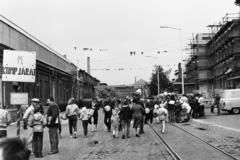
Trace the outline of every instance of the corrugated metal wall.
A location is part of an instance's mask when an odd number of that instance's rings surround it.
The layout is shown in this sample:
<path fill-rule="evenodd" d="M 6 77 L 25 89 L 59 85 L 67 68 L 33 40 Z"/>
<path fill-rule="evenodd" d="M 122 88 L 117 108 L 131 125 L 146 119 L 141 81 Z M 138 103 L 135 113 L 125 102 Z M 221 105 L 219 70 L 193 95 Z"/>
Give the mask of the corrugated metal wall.
<path fill-rule="evenodd" d="M 37 43 L 33 40 L 24 35 L 20 32 L 3 22 L 1 20 L 0 23 L 0 43 L 1 43 L 12 48 L 16 50 L 27 51 L 35 51 L 37 55 L 37 60 L 40 60 L 54 67 L 56 67 L 61 70 L 69 73 L 71 69 L 71 63 L 65 60 L 61 57 L 58 57 L 61 55 L 57 55 L 51 51 L 40 44 Z"/>

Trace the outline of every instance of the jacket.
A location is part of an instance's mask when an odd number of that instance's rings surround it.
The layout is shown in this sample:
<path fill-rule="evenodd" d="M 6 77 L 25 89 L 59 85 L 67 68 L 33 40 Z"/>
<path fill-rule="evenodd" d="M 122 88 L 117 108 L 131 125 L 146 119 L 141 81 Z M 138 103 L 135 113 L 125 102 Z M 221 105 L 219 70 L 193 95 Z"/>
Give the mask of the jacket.
<path fill-rule="evenodd" d="M 12 122 L 11 117 L 8 111 L 1 108 L 0 109 L 0 128 L 7 128 L 8 125 Z"/>
<path fill-rule="evenodd" d="M 131 120 L 132 118 L 132 111 L 128 105 L 123 105 L 122 109 L 121 109 L 119 114 L 122 120 Z"/>
<path fill-rule="evenodd" d="M 53 102 L 52 102 L 49 104 L 50 106 L 47 112 L 47 126 L 50 127 L 59 127 L 60 122 L 59 115 L 59 108 L 57 104 Z"/>
<path fill-rule="evenodd" d="M 28 121 L 28 125 L 33 128 L 33 132 L 43 132 L 43 129 L 46 125 L 47 124 L 46 119 L 40 112 L 38 112 L 30 116 Z"/>

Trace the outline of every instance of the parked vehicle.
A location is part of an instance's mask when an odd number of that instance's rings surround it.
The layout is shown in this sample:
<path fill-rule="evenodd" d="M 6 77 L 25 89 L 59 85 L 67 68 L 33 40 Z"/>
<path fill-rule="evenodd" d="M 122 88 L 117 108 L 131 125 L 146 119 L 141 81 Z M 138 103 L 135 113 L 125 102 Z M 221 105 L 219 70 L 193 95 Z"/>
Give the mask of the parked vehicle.
<path fill-rule="evenodd" d="M 222 93 L 220 101 L 220 109 L 223 111 L 228 111 L 228 113 L 230 113 L 239 114 L 240 112 L 240 89 L 232 89 L 228 90 L 224 90 Z"/>

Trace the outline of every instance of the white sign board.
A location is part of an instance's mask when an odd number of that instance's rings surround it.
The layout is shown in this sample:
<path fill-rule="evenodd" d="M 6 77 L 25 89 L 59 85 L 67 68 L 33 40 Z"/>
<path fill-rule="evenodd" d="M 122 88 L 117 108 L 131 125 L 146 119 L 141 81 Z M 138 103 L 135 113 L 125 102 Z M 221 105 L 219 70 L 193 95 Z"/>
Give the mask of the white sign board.
<path fill-rule="evenodd" d="M 28 104 L 28 93 L 10 93 L 10 104 L 13 105 L 17 105 Z"/>
<path fill-rule="evenodd" d="M 3 66 L 2 77 L 2 81 L 12 81 L 21 82 L 35 82 L 36 68 L 36 52 L 17 51 L 5 50 L 4 49 L 3 60 Z"/>

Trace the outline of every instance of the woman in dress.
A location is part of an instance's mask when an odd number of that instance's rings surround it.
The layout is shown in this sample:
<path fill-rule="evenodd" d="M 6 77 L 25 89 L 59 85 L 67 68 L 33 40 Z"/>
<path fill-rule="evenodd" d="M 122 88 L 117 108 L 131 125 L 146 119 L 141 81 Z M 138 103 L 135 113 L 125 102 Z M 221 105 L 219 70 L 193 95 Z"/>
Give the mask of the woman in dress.
<path fill-rule="evenodd" d="M 119 129 L 120 123 L 120 117 L 119 115 L 120 111 L 117 105 L 117 103 L 112 110 L 111 122 L 112 124 L 113 131 L 112 133 L 114 138 L 118 138 Z"/>
<path fill-rule="evenodd" d="M 139 134 L 140 126 L 142 119 L 142 118 L 144 111 L 143 107 L 140 105 L 139 104 L 139 100 L 138 98 L 134 98 L 133 101 L 132 109 L 133 115 L 133 122 L 134 120 L 133 128 L 135 128 L 136 133 L 136 137 L 140 137 Z"/>

